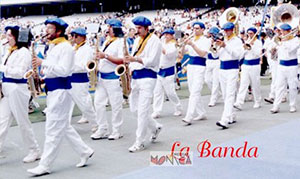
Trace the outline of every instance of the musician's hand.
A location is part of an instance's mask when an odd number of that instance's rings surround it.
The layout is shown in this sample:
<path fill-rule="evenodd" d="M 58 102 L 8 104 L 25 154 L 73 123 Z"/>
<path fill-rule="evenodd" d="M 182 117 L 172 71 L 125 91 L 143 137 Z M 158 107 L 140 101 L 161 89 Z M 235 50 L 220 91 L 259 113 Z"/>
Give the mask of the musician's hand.
<path fill-rule="evenodd" d="M 162 52 L 165 56 L 166 52 L 166 51 L 163 47 Z"/>
<path fill-rule="evenodd" d="M 188 40 L 187 42 L 186 40 L 186 44 L 192 46 L 193 45 L 193 41 L 192 40 Z"/>
<path fill-rule="evenodd" d="M 125 56 L 124 59 L 124 63 L 129 63 L 133 61 L 135 61 L 134 57 L 130 56 Z"/>
<path fill-rule="evenodd" d="M 225 41 L 219 40 L 217 40 L 216 43 L 217 46 L 224 47 L 226 46 L 224 42 Z"/>
<path fill-rule="evenodd" d="M 42 63 L 42 59 L 39 58 L 35 56 L 34 58 L 33 56 L 32 63 L 33 68 L 38 68 Z"/>
<path fill-rule="evenodd" d="M 105 57 L 105 53 L 104 53 L 100 51 L 96 53 L 96 57 L 97 59 L 101 59 Z"/>
<path fill-rule="evenodd" d="M 40 73 L 42 75 L 44 75 L 44 72 L 41 68 Z"/>

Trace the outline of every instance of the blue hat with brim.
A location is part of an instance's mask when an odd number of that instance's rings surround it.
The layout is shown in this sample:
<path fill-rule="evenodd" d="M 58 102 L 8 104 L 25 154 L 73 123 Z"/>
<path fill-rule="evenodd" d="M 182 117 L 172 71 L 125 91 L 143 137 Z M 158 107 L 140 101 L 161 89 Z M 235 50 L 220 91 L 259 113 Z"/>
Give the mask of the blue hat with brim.
<path fill-rule="evenodd" d="M 112 27 L 118 28 L 122 27 L 122 24 L 120 20 L 116 19 L 109 19 L 104 22 Z"/>
<path fill-rule="evenodd" d="M 175 33 L 175 32 L 172 28 L 168 28 L 164 30 L 161 35 L 168 34 L 174 35 Z"/>
<path fill-rule="evenodd" d="M 205 27 L 204 23 L 200 22 L 194 22 L 192 26 L 193 27 L 197 25 L 201 26 L 199 27 L 205 29 Z"/>
<path fill-rule="evenodd" d="M 230 30 L 234 29 L 235 25 L 231 22 L 228 22 L 224 24 L 222 28 L 224 30 Z"/>
<path fill-rule="evenodd" d="M 50 18 L 52 19 L 48 19 L 45 21 L 45 25 L 49 24 L 53 24 L 61 27 L 64 29 L 65 29 L 69 26 L 68 25 L 66 22 L 59 18 Z"/>
<path fill-rule="evenodd" d="M 18 31 L 20 28 L 19 26 L 6 26 L 5 29 L 5 31 L 8 31 L 10 29 Z"/>
<path fill-rule="evenodd" d="M 134 25 L 147 26 L 151 26 L 152 23 L 151 22 L 149 19 L 143 16 L 139 16 L 135 17 L 132 21 Z"/>
<path fill-rule="evenodd" d="M 254 27 L 251 27 L 247 29 L 247 32 L 251 31 L 255 34 L 257 31 L 258 30 Z"/>
<path fill-rule="evenodd" d="M 287 31 L 292 29 L 292 27 L 288 24 L 285 23 L 281 25 L 280 28 L 282 30 L 283 30 Z"/>
<path fill-rule="evenodd" d="M 85 29 L 83 28 L 77 28 L 73 30 L 72 29 L 71 34 L 76 34 L 82 36 L 86 36 L 86 34 L 87 34 Z"/>
<path fill-rule="evenodd" d="M 219 28 L 215 27 L 211 27 L 208 32 L 208 33 L 213 34 L 218 34 L 220 32 Z"/>

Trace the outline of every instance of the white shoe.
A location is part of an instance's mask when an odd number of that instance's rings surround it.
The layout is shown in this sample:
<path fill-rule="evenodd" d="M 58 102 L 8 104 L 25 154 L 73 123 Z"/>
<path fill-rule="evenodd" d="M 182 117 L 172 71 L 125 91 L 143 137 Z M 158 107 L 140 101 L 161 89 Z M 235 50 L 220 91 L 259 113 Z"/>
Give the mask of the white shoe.
<path fill-rule="evenodd" d="M 80 161 L 81 159 L 80 163 L 79 163 L 75 166 L 78 167 L 78 168 L 86 166 L 86 164 L 88 160 L 88 159 L 92 157 L 94 153 L 94 150 L 90 149 L 90 151 L 84 154 L 80 157 Z"/>
<path fill-rule="evenodd" d="M 287 102 L 287 98 L 285 97 L 283 97 L 281 101 L 281 103 L 283 103 Z"/>
<path fill-rule="evenodd" d="M 269 111 L 273 114 L 278 113 L 279 112 L 279 108 L 278 107 L 274 107 Z"/>
<path fill-rule="evenodd" d="M 95 133 L 91 135 L 91 138 L 94 140 L 107 139 L 108 138 L 108 134 L 106 130 L 105 131 L 101 131 L 98 129 Z"/>
<path fill-rule="evenodd" d="M 260 103 L 255 103 L 253 106 L 254 109 L 257 109 L 261 107 Z"/>
<path fill-rule="evenodd" d="M 182 114 L 182 112 L 180 111 L 175 111 L 173 115 L 176 116 L 181 116 Z"/>
<path fill-rule="evenodd" d="M 157 140 L 158 135 L 161 131 L 162 130 L 162 126 L 158 126 L 160 127 L 157 127 L 155 131 L 152 135 L 150 139 L 151 142 L 155 142 L 156 138 Z"/>
<path fill-rule="evenodd" d="M 208 105 L 208 107 L 212 107 L 216 106 L 216 103 L 214 103 L 210 102 Z"/>
<path fill-rule="evenodd" d="M 188 120 L 184 118 L 183 117 L 182 122 L 183 122 L 187 125 L 191 125 L 192 124 L 191 121 L 192 120 Z"/>
<path fill-rule="evenodd" d="M 94 133 L 98 130 L 98 125 L 94 125 L 96 126 L 93 126 L 91 130 L 93 134 Z"/>
<path fill-rule="evenodd" d="M 136 143 L 128 149 L 130 153 L 131 151 L 132 153 L 140 151 L 145 149 L 145 148 L 144 144 L 138 144 Z"/>
<path fill-rule="evenodd" d="M 235 108 L 241 111 L 242 110 L 242 106 L 240 104 L 236 103 L 232 106 Z"/>
<path fill-rule="evenodd" d="M 41 156 L 40 151 L 41 150 L 31 150 L 28 154 L 23 160 L 24 163 L 30 163 L 40 159 Z"/>
<path fill-rule="evenodd" d="M 119 132 L 115 132 L 117 133 L 114 133 L 108 136 L 108 140 L 115 140 L 119 139 L 123 137 Z"/>
<path fill-rule="evenodd" d="M 208 118 L 204 115 L 200 115 L 192 119 L 195 121 L 204 120 L 205 120 Z"/>
<path fill-rule="evenodd" d="M 151 116 L 153 119 L 156 119 L 160 117 L 159 113 L 155 112 L 153 112 Z"/>
<path fill-rule="evenodd" d="M 85 118 L 83 116 L 81 119 L 77 121 L 78 124 L 82 124 L 90 122 Z"/>
<path fill-rule="evenodd" d="M 49 169 L 40 165 L 37 166 L 37 167 L 30 169 L 29 169 L 26 171 L 34 176 L 39 176 L 47 174 L 50 174 L 51 172 Z"/>
<path fill-rule="evenodd" d="M 294 106 L 290 107 L 290 111 L 289 109 L 290 113 L 293 113 L 297 111 L 296 107 L 295 108 Z"/>

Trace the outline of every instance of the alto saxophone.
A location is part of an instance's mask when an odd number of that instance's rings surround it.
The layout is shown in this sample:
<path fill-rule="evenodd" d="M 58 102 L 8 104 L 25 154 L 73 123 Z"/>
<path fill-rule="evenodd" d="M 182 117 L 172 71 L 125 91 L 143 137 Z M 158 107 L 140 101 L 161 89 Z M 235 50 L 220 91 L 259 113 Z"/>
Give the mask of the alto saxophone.
<path fill-rule="evenodd" d="M 99 46 L 100 38 L 98 34 L 97 33 L 96 39 L 95 50 L 94 59 L 87 62 L 86 68 L 89 73 L 90 82 L 91 88 L 95 88 L 98 80 L 97 75 L 98 71 L 97 67 L 98 69 L 98 61 L 97 56 L 96 56 L 99 51 L 98 44 Z"/>

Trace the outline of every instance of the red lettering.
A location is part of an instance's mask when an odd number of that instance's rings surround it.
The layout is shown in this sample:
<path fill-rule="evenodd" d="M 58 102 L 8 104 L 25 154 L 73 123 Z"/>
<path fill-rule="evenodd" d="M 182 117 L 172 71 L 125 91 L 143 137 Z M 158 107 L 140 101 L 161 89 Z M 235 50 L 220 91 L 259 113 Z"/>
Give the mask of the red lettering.
<path fill-rule="evenodd" d="M 200 155 L 199 156 L 199 157 L 208 157 L 210 154 L 210 150 L 209 150 L 211 146 L 211 143 L 207 140 L 204 141 L 198 144 L 197 149 Z M 205 156 L 204 156 L 204 152 L 206 150 L 207 152 Z"/>
<path fill-rule="evenodd" d="M 214 158 L 218 157 L 221 158 L 222 157 L 221 153 L 222 151 L 222 147 L 217 147 L 213 149 L 212 152 L 212 157 Z M 218 151 L 217 153 L 216 155 L 216 151 Z"/>
<path fill-rule="evenodd" d="M 180 146 L 180 142 L 177 141 L 173 143 L 171 151 L 171 156 L 173 156 L 175 149 L 176 146 Z"/>
<path fill-rule="evenodd" d="M 180 157 L 184 157 L 189 155 L 190 147 L 183 147 L 180 151 L 179 155 L 180 153 Z M 182 153 L 185 149 L 186 151 L 183 156 Z"/>
<path fill-rule="evenodd" d="M 230 155 L 233 159 L 234 155 L 234 148 L 232 147 L 225 147 L 224 152 L 224 157 L 228 156 L 227 155 L 228 150 L 231 149 L 231 155 Z"/>
<path fill-rule="evenodd" d="M 254 157 L 257 158 L 258 156 L 258 152 L 257 154 L 258 150 L 258 147 L 251 147 L 248 152 L 248 157 L 250 158 Z M 254 150 L 254 152 L 252 156 L 251 155 L 251 151 Z"/>

